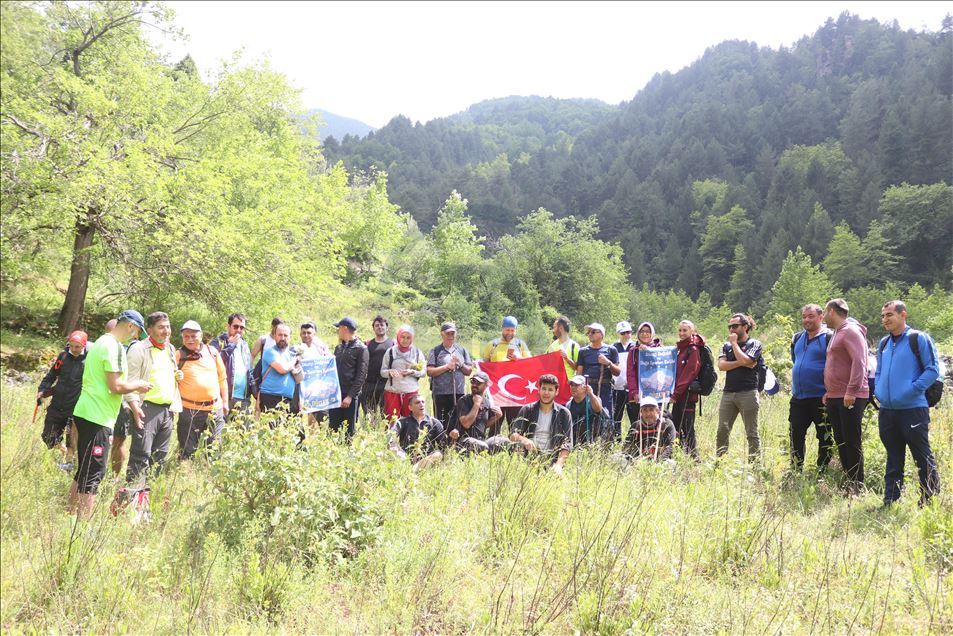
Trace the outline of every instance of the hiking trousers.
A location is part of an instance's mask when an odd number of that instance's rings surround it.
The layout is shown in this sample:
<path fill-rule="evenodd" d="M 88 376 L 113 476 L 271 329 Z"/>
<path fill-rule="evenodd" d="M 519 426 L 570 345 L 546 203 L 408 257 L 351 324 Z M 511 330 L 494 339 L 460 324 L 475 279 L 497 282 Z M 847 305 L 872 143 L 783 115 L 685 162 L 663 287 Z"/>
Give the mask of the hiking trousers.
<path fill-rule="evenodd" d="M 821 398 L 815 398 L 791 399 L 789 409 L 789 431 L 791 450 L 791 459 L 793 467 L 798 471 L 802 471 L 806 453 L 806 438 L 808 430 L 813 423 L 818 444 L 817 468 L 822 471 L 831 461 L 834 442 L 826 411 Z"/>
<path fill-rule="evenodd" d="M 868 398 L 856 398 L 853 408 L 845 407 L 843 398 L 828 398 L 826 402 L 827 411 L 840 460 L 848 480 L 848 489 L 856 492 L 864 483 L 864 462 L 862 442 L 862 425 L 863 414 L 868 401 Z"/>
<path fill-rule="evenodd" d="M 928 407 L 898 410 L 881 408 L 879 412 L 879 434 L 887 454 L 886 462 L 884 502 L 889 503 L 899 499 L 903 485 L 906 450 L 908 445 L 917 467 L 921 493 L 921 503 L 938 493 L 940 488 L 940 480 L 936 460 L 932 452 L 928 436 L 930 419 Z"/>
<path fill-rule="evenodd" d="M 758 391 L 754 389 L 738 392 L 724 392 L 719 405 L 719 421 L 716 439 L 716 456 L 723 456 L 728 450 L 730 433 L 736 418 L 740 414 L 744 424 L 748 447 L 749 460 L 760 460 L 760 438 L 758 428 L 758 417 L 760 405 Z"/>
<path fill-rule="evenodd" d="M 141 405 L 144 416 L 141 430 L 134 421 L 129 424 L 128 431 L 131 438 L 130 452 L 126 475 L 127 486 L 140 491 L 145 487 L 149 473 L 158 474 L 169 452 L 174 428 L 173 415 L 168 404 L 164 405 L 145 401 Z"/>

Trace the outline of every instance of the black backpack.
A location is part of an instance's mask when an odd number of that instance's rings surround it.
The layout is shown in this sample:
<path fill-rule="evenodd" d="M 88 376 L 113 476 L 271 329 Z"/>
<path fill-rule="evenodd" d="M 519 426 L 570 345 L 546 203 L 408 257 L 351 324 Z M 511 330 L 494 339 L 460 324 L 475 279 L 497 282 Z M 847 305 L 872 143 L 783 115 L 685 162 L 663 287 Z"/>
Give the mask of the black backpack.
<path fill-rule="evenodd" d="M 940 375 L 929 388 L 925 391 L 925 395 L 929 408 L 935 407 L 941 400 L 944 388 L 944 378 Z M 908 333 L 908 339 L 909 345 L 920 369 L 923 374 L 924 367 L 920 357 L 920 352 L 918 338 L 919 332 L 911 328 Z M 886 346 L 890 336 L 888 335 L 881 340 L 878 353 L 878 365 L 880 362 L 880 358 Z M 873 391 L 873 385 L 870 390 Z"/>
<path fill-rule="evenodd" d="M 699 394 L 703 396 L 709 396 L 712 392 L 717 382 L 717 374 L 714 367 L 714 360 L 712 352 L 709 346 L 705 345 L 694 345 L 699 351 L 701 366 L 697 379 L 700 385 Z"/>

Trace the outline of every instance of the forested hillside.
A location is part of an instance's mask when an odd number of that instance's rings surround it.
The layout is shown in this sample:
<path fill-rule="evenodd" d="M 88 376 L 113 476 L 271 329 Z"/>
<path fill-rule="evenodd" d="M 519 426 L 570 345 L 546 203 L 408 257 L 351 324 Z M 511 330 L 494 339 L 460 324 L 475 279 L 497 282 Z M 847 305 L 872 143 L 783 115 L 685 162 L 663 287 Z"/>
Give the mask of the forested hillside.
<path fill-rule="evenodd" d="M 468 198 L 474 223 L 492 238 L 511 231 L 519 218 L 541 206 L 558 216 L 597 217 L 599 238 L 620 243 L 632 283 L 659 289 L 682 289 L 694 296 L 706 290 L 713 299 L 764 310 L 785 258 L 799 246 L 841 291 L 886 283 L 952 286 L 953 202 L 950 186 L 953 139 L 951 20 L 931 32 L 918 33 L 844 14 L 789 48 L 774 50 L 746 42 L 723 42 L 681 72 L 656 75 L 631 101 L 616 109 L 589 102 L 512 98 L 478 104 L 465 113 L 416 125 L 401 116 L 364 140 L 329 141 L 325 149 L 329 162 L 343 161 L 350 170 L 387 170 L 392 199 L 426 228 L 434 223 L 436 211 L 452 187 Z M 831 240 L 859 249 L 830 251 Z"/>

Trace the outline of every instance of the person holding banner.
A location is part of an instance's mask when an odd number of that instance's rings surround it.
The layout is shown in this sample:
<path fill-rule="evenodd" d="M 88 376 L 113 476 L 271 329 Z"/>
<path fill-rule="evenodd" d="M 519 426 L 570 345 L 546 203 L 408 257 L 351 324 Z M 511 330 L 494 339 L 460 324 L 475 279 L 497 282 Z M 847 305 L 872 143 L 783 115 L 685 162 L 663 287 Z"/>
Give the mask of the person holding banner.
<path fill-rule="evenodd" d="M 442 343 L 433 348 L 428 355 L 426 372 L 431 379 L 431 392 L 433 397 L 435 417 L 442 422 L 449 422 L 452 413 L 458 398 L 465 394 L 465 378 L 473 372 L 473 362 L 468 351 L 464 348 L 456 345 L 456 325 L 452 322 L 446 322 L 441 325 Z"/>
<path fill-rule="evenodd" d="M 718 368 L 726 373 L 723 393 L 719 407 L 719 421 L 716 440 L 716 455 L 720 457 L 727 453 L 730 433 L 735 420 L 740 412 L 744 424 L 748 443 L 748 451 L 749 461 L 760 461 L 760 438 L 758 428 L 758 420 L 760 404 L 758 393 L 758 365 L 762 355 L 763 347 L 761 342 L 748 336 L 750 332 L 756 326 L 752 317 L 742 313 L 734 313 L 728 322 L 729 340 L 724 344 L 718 360 Z"/>
<path fill-rule="evenodd" d="M 555 401 L 559 388 L 559 380 L 555 375 L 545 374 L 539 377 L 539 401 L 522 407 L 513 422 L 509 441 L 519 445 L 527 455 L 538 455 L 550 462 L 554 472 L 560 474 L 573 446 L 572 433 L 572 417 L 568 409 Z"/>
<path fill-rule="evenodd" d="M 426 414 L 426 401 L 423 396 L 416 394 L 410 398 L 410 414 L 395 421 L 388 431 L 391 437 L 390 449 L 403 458 L 410 457 L 415 472 L 423 470 L 440 462 L 444 458 L 440 448 L 446 437 L 443 425 L 439 420 Z"/>
<path fill-rule="evenodd" d="M 676 432 L 674 424 L 665 412 L 660 409 L 659 403 L 654 397 L 647 395 L 640 400 L 640 417 L 630 428 L 623 444 L 623 452 L 615 457 L 627 464 L 638 458 L 660 461 L 671 459 L 673 445 L 676 438 Z"/>
<path fill-rule="evenodd" d="M 502 319 L 501 336 L 490 341 L 483 351 L 483 362 L 503 362 L 532 357 L 530 351 L 524 342 L 516 336 L 518 325 L 517 319 L 513 316 L 507 316 Z M 518 413 L 520 406 L 503 406 L 501 410 L 507 423 L 511 423 Z M 498 429 L 491 428 L 491 432 Z"/>
<path fill-rule="evenodd" d="M 584 376 L 576 375 L 569 381 L 570 390 L 572 397 L 565 405 L 569 410 L 572 417 L 573 427 L 573 445 L 590 444 L 600 442 L 611 443 L 614 437 L 615 430 L 609 412 L 604 408 L 600 399 L 594 392 Z"/>
<path fill-rule="evenodd" d="M 662 346 L 662 342 L 656 335 L 655 329 L 653 324 L 648 322 L 643 322 L 639 324 L 636 332 L 637 340 L 635 347 L 627 358 L 626 373 L 626 378 L 629 395 L 628 399 L 630 403 L 638 404 L 640 401 L 639 358 L 638 351 Z"/>
<path fill-rule="evenodd" d="M 300 343 L 295 349 L 300 352 L 299 365 L 305 361 L 333 356 L 330 349 L 316 334 L 316 325 L 312 322 L 305 322 L 301 324 L 299 333 Z M 315 426 L 324 420 L 327 415 L 326 410 L 313 410 L 302 409 L 302 383 L 304 372 L 302 368 L 302 377 L 296 382 L 294 401 L 308 416 L 308 422 L 311 426 Z"/>
<path fill-rule="evenodd" d="M 604 344 L 605 327 L 599 323 L 593 323 L 587 326 L 587 333 L 590 344 L 580 350 L 576 370 L 576 375 L 582 375 L 588 378 L 588 382 L 600 399 L 602 407 L 609 413 L 613 413 L 613 377 L 618 376 L 621 372 L 619 365 L 619 353 L 615 348 Z"/>

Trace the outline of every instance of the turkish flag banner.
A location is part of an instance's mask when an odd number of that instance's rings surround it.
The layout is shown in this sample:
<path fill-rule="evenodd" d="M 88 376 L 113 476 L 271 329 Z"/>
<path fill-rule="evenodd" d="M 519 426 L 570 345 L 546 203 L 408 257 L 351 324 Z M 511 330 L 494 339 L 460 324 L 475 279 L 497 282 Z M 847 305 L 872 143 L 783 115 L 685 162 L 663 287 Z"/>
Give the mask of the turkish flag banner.
<path fill-rule="evenodd" d="M 527 358 L 501 362 L 479 362 L 479 369 L 488 374 L 490 381 L 489 389 L 495 405 L 501 407 L 522 406 L 534 403 L 539 399 L 538 386 L 539 377 L 545 374 L 555 375 L 559 380 L 559 390 L 555 400 L 562 404 L 571 398 L 566 372 L 561 353 L 557 351 Z"/>

